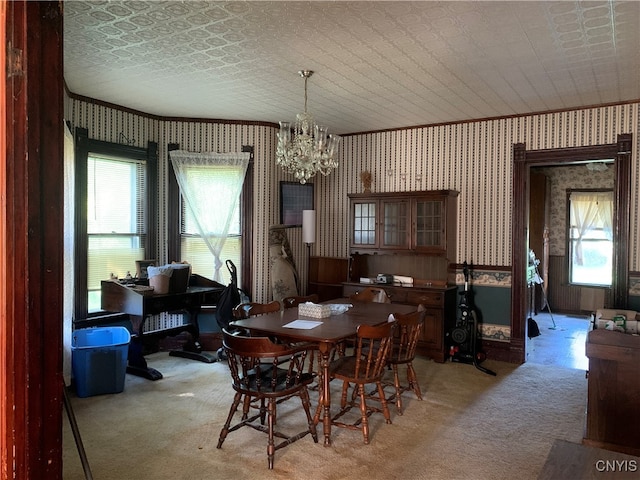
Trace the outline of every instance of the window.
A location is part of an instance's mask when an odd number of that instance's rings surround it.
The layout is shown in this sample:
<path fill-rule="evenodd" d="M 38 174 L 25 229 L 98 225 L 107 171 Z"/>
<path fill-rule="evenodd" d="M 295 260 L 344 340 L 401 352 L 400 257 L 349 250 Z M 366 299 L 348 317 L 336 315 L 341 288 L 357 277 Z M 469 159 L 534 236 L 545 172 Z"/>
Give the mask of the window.
<path fill-rule="evenodd" d="M 90 152 L 87 161 L 87 234 L 88 238 L 87 267 L 88 313 L 101 311 L 101 281 L 110 278 L 111 274 L 123 279 L 128 272 L 135 276 L 135 261 L 147 258 L 145 253 L 146 237 L 146 162 L 128 158 L 108 158 Z"/>
<path fill-rule="evenodd" d="M 243 153 L 220 154 L 187 152 L 179 150 L 176 145 L 169 145 L 171 172 L 178 175 L 169 175 L 169 197 L 175 199 L 169 206 L 169 258 L 190 262 L 194 273 L 224 284 L 230 283 L 230 275 L 224 264 L 226 260 L 231 260 L 237 268 L 238 285 L 249 289 L 247 279 L 251 261 L 248 257 L 251 247 L 242 240 L 251 237 L 251 224 L 247 206 L 251 205 L 250 187 L 252 180 L 251 157 L 252 147 L 243 147 Z M 178 227 L 172 233 L 171 225 Z"/>
<path fill-rule="evenodd" d="M 181 197 L 181 213 L 180 244 L 181 260 L 187 261 L 191 264 L 193 273 L 199 274 L 207 278 L 213 279 L 215 268 L 215 258 L 200 235 L 192 212 L 187 206 Z M 220 258 L 224 260 L 230 259 L 238 269 L 238 285 L 241 285 L 242 245 L 240 206 L 238 202 L 234 211 L 226 240 L 223 246 Z M 226 268 L 222 268 L 223 279 L 222 283 L 227 284 L 230 280 Z M 216 191 L 216 187 L 212 184 L 211 191 Z"/>
<path fill-rule="evenodd" d="M 136 274 L 136 261 L 151 258 L 155 255 L 156 223 L 156 200 L 157 144 L 150 142 L 147 149 L 89 139 L 87 130 L 78 128 L 76 132 L 76 164 L 75 169 L 76 213 L 74 229 L 76 247 L 75 258 L 74 317 L 76 321 L 101 313 L 101 281 L 109 279 L 112 273 L 121 279 L 128 273 Z"/>
<path fill-rule="evenodd" d="M 602 286 L 611 286 L 613 270 L 613 192 L 609 190 L 602 191 L 570 190 L 568 194 L 568 225 L 569 279 L 571 284 Z"/>

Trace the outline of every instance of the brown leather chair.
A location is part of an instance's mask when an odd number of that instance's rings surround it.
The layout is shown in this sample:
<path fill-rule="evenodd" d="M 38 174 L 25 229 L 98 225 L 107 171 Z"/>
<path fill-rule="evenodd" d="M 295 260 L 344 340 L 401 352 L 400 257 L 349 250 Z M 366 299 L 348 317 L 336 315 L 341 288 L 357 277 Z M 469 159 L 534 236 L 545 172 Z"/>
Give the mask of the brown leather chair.
<path fill-rule="evenodd" d="M 423 326 L 426 313 L 425 309 L 423 305 L 419 305 L 417 311 L 406 314 L 393 314 L 397 324 L 396 333 L 388 359 L 387 364 L 392 368 L 394 377 L 393 383 L 387 382 L 383 382 L 383 386 L 391 386 L 395 389 L 395 393 L 386 398 L 388 402 L 395 400 L 398 413 L 402 416 L 402 401 L 401 394 L 406 391 L 410 390 L 414 392 L 418 399 L 422 401 L 422 396 L 416 373 L 412 363 L 415 357 L 417 346 Z M 399 365 L 406 365 L 407 385 L 401 385 L 399 374 Z"/>
<path fill-rule="evenodd" d="M 365 444 L 369 444 L 369 416 L 374 412 L 382 412 L 387 423 L 391 423 L 390 415 L 382 384 L 382 378 L 391 349 L 395 324 L 395 320 L 378 326 L 358 325 L 354 355 L 343 356 L 331 362 L 329 369 L 330 380 L 337 379 L 342 381 L 341 410 L 331 418 L 332 425 L 353 430 L 361 430 Z M 339 419 L 353 408 L 358 408 L 362 414 L 354 423 L 346 423 Z M 375 384 L 377 388 L 377 395 L 367 393 L 364 386 L 368 384 Z M 320 401 L 314 418 L 319 421 L 322 410 Z M 374 406 L 366 400 L 373 400 L 380 403 L 380 407 Z M 348 400 L 348 389 L 353 384 L 352 397 Z"/>
<path fill-rule="evenodd" d="M 319 299 L 318 294 L 312 294 L 305 296 L 293 296 L 287 297 L 282 300 L 283 305 L 284 309 L 296 307 L 301 303 L 311 302 L 314 303 L 318 303 Z"/>
<path fill-rule="evenodd" d="M 365 287 L 365 288 L 351 295 L 349 298 L 352 302 L 365 302 L 388 303 L 392 303 L 390 298 L 384 289 L 377 287 Z"/>
<path fill-rule="evenodd" d="M 310 400 L 307 386 L 313 381 L 313 376 L 306 371 L 307 350 L 304 346 L 292 347 L 273 343 L 268 337 L 248 337 L 232 335 L 223 329 L 223 343 L 227 356 L 235 395 L 226 421 L 221 431 L 217 447 L 220 449 L 228 434 L 244 426 L 248 426 L 254 429 L 268 434 L 267 456 L 269 469 L 273 469 L 275 451 L 282 448 L 311 433 L 314 443 L 318 442 L 316 427 L 310 412 Z M 278 403 L 293 397 L 299 397 L 306 417 L 306 429 L 294 435 L 288 435 L 276 430 L 276 411 Z M 231 426 L 232 419 L 242 403 L 242 416 L 239 422 Z M 250 416 L 250 407 L 254 403 L 259 404 L 258 412 Z M 287 358 L 281 364 L 279 358 Z M 268 364 L 262 362 L 269 358 Z M 275 443 L 276 436 L 280 441 Z"/>

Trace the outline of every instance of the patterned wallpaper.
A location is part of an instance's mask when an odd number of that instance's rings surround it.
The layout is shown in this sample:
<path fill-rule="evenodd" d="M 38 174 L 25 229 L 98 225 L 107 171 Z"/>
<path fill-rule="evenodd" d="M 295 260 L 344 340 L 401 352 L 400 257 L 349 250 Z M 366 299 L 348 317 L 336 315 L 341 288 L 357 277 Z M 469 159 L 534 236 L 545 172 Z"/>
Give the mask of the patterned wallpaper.
<path fill-rule="evenodd" d="M 340 167 L 328 176 L 315 178 L 315 206 L 317 213 L 317 242 L 311 246 L 311 255 L 348 257 L 348 193 L 361 192 L 360 173 L 366 169 L 373 174 L 372 190 L 377 192 L 441 189 L 458 189 L 458 244 L 455 263 L 466 261 L 479 267 L 492 267 L 477 279 L 488 285 L 508 287 L 511 253 L 512 143 L 524 142 L 530 150 L 614 143 L 618 134 L 633 133 L 632 212 L 637 212 L 640 202 L 638 157 L 640 103 L 620 105 L 535 115 L 351 135 L 342 138 Z M 255 145 L 254 237 L 252 241 L 255 257 L 253 298 L 258 302 L 271 299 L 269 284 L 267 241 L 269 226 L 279 221 L 279 180 L 294 180 L 275 166 L 276 126 L 164 119 L 97 104 L 81 99 L 67 98 L 65 114 L 73 125 L 88 128 L 90 137 L 122 143 L 121 133 L 138 146 L 145 146 L 148 139 L 158 142 L 160 151 L 160 238 L 166 238 L 166 217 L 163 207 L 166 202 L 167 143 L 179 143 L 182 149 L 197 151 L 238 151 L 243 144 Z M 300 228 L 289 228 L 287 233 L 301 277 L 306 285 L 306 249 L 302 243 Z M 640 271 L 640 257 L 638 253 L 638 218 L 632 214 L 630 229 L 631 233 L 630 271 Z M 166 258 L 166 252 L 162 246 L 158 258 Z"/>
<path fill-rule="evenodd" d="M 430 126 L 412 129 L 350 136 L 344 139 L 341 171 L 326 180 L 326 194 L 320 198 L 331 198 L 332 208 L 320 220 L 322 226 L 329 225 L 331 238 L 346 238 L 346 225 L 335 228 L 336 199 L 342 199 L 341 211 L 347 211 L 346 193 L 362 191 L 358 176 L 363 169 L 372 171 L 374 191 L 437 189 L 454 189 L 460 192 L 458 200 L 458 246 L 456 259 L 449 259 L 459 264 L 465 260 L 474 265 L 510 268 L 511 249 L 512 143 L 525 143 L 528 149 L 544 149 L 614 143 L 618 134 L 633 133 L 632 211 L 637 211 L 639 198 L 638 164 L 639 126 L 639 104 L 632 104 L 439 126 Z M 640 260 L 637 249 L 638 239 L 638 220 L 634 215 L 629 229 L 633 232 L 630 270 L 638 270 Z M 341 256 L 347 255 L 347 244 L 340 245 L 323 243 L 319 254 Z"/>

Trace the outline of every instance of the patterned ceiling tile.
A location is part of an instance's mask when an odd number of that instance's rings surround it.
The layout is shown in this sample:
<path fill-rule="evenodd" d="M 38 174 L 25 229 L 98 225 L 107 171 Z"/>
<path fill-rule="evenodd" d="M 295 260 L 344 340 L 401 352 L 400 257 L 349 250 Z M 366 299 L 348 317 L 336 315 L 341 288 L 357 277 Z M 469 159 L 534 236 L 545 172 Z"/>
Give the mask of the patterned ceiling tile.
<path fill-rule="evenodd" d="M 65 1 L 65 79 L 72 92 L 158 115 L 276 121 L 293 118 L 303 108 L 303 82 L 296 71 L 310 68 L 317 72 L 309 81 L 309 110 L 336 132 L 343 133 L 454 121 L 629 100 L 640 99 L 640 43 L 639 36 L 640 2 L 597 1 L 493 2 L 457 1 L 369 2 L 205 1 Z"/>

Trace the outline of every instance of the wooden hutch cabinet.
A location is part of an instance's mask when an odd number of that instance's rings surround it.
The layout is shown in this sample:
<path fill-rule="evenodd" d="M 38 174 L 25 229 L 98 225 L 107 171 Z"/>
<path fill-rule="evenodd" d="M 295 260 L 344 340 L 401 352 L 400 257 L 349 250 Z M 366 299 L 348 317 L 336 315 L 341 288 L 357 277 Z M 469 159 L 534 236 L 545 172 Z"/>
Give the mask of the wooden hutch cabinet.
<path fill-rule="evenodd" d="M 325 257 L 311 256 L 309 260 L 309 268 L 307 294 L 317 294 L 320 301 L 324 301 L 342 297 L 342 284 L 349 279 L 349 258 Z"/>
<path fill-rule="evenodd" d="M 349 194 L 351 205 L 351 230 L 350 247 L 353 253 L 382 251 L 424 253 L 435 255 L 451 256 L 455 254 L 456 238 L 457 197 L 458 192 L 447 190 L 442 191 L 422 191 L 414 192 L 367 194 Z"/>
<path fill-rule="evenodd" d="M 357 194 L 350 194 L 350 245 L 351 262 L 349 281 L 344 283 L 343 294 L 348 296 L 369 285 L 360 282 L 361 278 L 375 278 L 378 273 L 406 276 L 413 278 L 413 286 L 377 285 L 386 290 L 394 303 L 422 304 L 428 309 L 419 352 L 441 362 L 447 358 L 446 334 L 455 326 L 457 302 L 455 280 L 455 266 L 452 262 L 456 255 L 457 209 L 457 192 L 449 190 L 428 191 Z"/>

